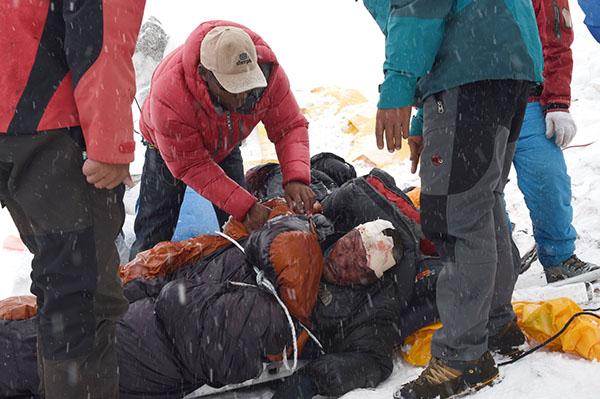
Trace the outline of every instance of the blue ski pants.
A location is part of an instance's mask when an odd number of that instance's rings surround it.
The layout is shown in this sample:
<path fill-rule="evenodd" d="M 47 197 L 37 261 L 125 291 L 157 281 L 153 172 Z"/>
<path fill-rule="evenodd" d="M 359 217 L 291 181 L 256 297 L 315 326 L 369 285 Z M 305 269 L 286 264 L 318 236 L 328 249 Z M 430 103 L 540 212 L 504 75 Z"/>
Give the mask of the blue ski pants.
<path fill-rule="evenodd" d="M 562 151 L 559 146 L 555 144 L 554 138 L 547 139 L 545 135 L 546 131 L 544 113 L 539 102 L 530 102 L 527 107 L 525 117 L 517 144 L 513 163 L 517 173 L 518 186 L 524 196 L 526 204 L 529 210 L 532 223 L 534 236 L 540 261 L 545 268 L 556 266 L 573 255 L 575 248 L 576 231 L 572 225 L 573 210 L 571 204 L 571 184 Z"/>

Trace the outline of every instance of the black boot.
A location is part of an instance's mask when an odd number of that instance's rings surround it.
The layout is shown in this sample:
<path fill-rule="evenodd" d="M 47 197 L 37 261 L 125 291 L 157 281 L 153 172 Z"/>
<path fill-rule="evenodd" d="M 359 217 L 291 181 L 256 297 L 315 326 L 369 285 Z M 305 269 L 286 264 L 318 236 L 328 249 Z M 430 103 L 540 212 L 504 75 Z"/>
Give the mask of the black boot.
<path fill-rule="evenodd" d="M 405 384 L 394 394 L 394 398 L 399 399 L 421 399 L 448 398 L 473 391 L 476 391 L 486 386 L 492 385 L 498 376 L 498 369 L 490 352 L 486 352 L 482 357 L 475 361 L 469 362 L 464 362 L 464 367 L 456 368 L 451 367 L 438 358 L 432 358 L 428 366 L 417 379 Z"/>
<path fill-rule="evenodd" d="M 521 351 L 520 347 L 525 343 L 525 337 L 521 330 L 515 321 L 512 321 L 505 326 L 500 332 L 488 338 L 488 347 L 490 351 L 497 353 L 501 355 L 513 357 L 520 353 Z"/>
<path fill-rule="evenodd" d="M 595 280 L 600 266 L 580 260 L 576 255 L 572 255 L 571 257 L 556 266 L 545 269 L 545 273 L 547 282 L 550 283 L 578 276 L 589 275 L 591 280 Z"/>

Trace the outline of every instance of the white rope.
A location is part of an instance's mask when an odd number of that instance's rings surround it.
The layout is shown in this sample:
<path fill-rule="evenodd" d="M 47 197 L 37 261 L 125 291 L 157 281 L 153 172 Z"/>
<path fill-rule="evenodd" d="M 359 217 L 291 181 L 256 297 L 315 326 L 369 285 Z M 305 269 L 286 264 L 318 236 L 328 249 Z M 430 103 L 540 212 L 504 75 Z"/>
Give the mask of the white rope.
<path fill-rule="evenodd" d="M 236 241 L 231 237 L 219 231 L 215 231 L 216 234 L 226 239 L 236 246 L 239 249 L 245 254 L 245 251 L 243 247 Z"/>
<path fill-rule="evenodd" d="M 313 341 L 320 349 L 323 354 L 325 354 L 325 351 L 322 345 L 319 340 L 310 329 L 303 324 L 304 323 L 299 322 L 300 326 L 306 331 L 308 335 Z M 257 285 L 240 282 L 229 281 L 230 284 L 243 287 L 247 287 L 260 288 Z M 285 354 L 288 351 L 284 351 Z M 284 359 L 287 360 L 287 358 Z"/>
<path fill-rule="evenodd" d="M 264 272 L 255 266 L 252 266 L 256 274 L 257 286 L 253 287 L 261 286 L 271 293 L 275 298 L 284 311 L 289 324 L 292 335 L 293 353 L 293 363 L 290 369 L 287 359 L 287 346 L 284 346 L 283 355 L 283 363 L 287 370 L 294 372 L 297 368 L 298 354 L 298 349 L 296 329 L 289 311 L 288 309 L 277 293 L 276 289 L 270 281 L 264 277 Z M 219 235 L 223 237 L 232 243 L 245 254 L 245 250 L 237 241 L 225 234 L 220 232 L 215 232 Z M 235 282 L 229 282 L 232 284 L 240 286 L 248 286 L 252 287 L 253 285 L 245 283 Z"/>
<path fill-rule="evenodd" d="M 320 349 L 323 354 L 325 354 L 325 351 L 322 345 L 316 336 L 312 333 L 310 329 L 309 329 L 302 323 L 300 323 L 301 327 L 306 331 L 309 336 L 317 345 Z"/>

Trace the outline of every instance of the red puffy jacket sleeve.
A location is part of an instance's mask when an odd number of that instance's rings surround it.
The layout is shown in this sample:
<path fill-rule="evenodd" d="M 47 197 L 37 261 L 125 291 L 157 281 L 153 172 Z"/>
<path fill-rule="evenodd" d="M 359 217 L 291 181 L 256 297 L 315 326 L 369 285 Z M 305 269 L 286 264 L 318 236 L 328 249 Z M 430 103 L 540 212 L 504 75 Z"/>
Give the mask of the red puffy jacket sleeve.
<path fill-rule="evenodd" d="M 284 185 L 291 181 L 297 181 L 306 184 L 310 184 L 310 165 L 309 152 L 308 123 L 302 114 L 290 87 L 289 81 L 283 69 L 279 66 L 274 73 L 272 90 L 273 96 L 270 102 L 271 106 L 268 112 L 262 120 L 269 138 L 275 145 L 277 155 L 282 171 Z"/>
<path fill-rule="evenodd" d="M 544 84 L 540 102 L 547 110 L 558 109 L 568 109 L 571 99 L 571 91 L 570 87 L 572 75 L 573 64 L 571 46 L 574 36 L 568 0 L 533 0 L 535 12 L 543 49 L 544 61 Z"/>
<path fill-rule="evenodd" d="M 254 196 L 227 176 L 220 166 L 214 161 L 201 141 L 202 133 L 197 129 L 181 121 L 185 120 L 163 101 L 151 101 L 152 113 L 162 117 L 158 119 L 159 125 L 155 128 L 161 133 L 156 135 L 156 146 L 162 149 L 161 156 L 174 177 L 182 181 L 211 202 L 240 221 L 244 219 L 245 215 L 257 200 Z"/>
<path fill-rule="evenodd" d="M 143 15 L 145 0 L 86 0 L 76 2 L 64 1 L 63 15 L 65 23 L 65 39 L 64 46 L 68 64 L 73 76 L 74 97 L 86 143 L 88 158 L 98 161 L 116 164 L 128 163 L 132 161 L 135 144 L 133 140 L 133 123 L 131 106 L 135 92 L 135 76 L 132 58 Z"/>

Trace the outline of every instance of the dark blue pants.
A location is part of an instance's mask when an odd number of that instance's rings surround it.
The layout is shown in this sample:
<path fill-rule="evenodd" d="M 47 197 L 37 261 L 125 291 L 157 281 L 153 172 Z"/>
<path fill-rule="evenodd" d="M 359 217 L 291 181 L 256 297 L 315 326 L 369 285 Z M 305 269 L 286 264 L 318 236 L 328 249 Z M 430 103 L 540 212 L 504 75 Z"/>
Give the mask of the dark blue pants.
<path fill-rule="evenodd" d="M 157 149 L 148 147 L 146 151 L 139 197 L 139 206 L 136 217 L 134 227 L 136 238 L 130 253 L 131 260 L 140 252 L 150 248 L 160 242 L 171 240 L 177 224 L 180 210 L 184 197 L 186 185 L 172 175 Z M 219 165 L 230 178 L 246 188 L 241 152 L 238 145 Z M 220 227 L 226 222 L 230 215 L 213 205 Z"/>

